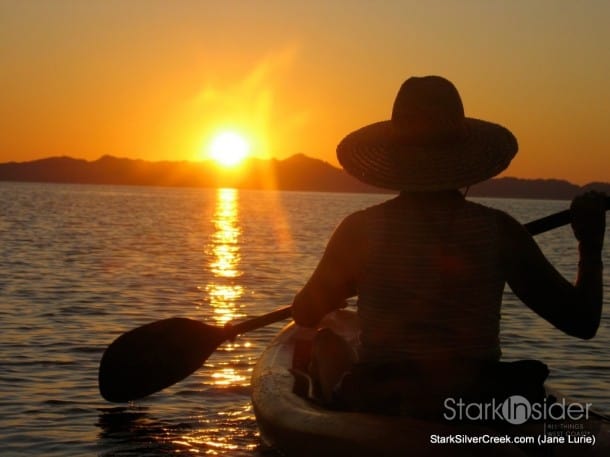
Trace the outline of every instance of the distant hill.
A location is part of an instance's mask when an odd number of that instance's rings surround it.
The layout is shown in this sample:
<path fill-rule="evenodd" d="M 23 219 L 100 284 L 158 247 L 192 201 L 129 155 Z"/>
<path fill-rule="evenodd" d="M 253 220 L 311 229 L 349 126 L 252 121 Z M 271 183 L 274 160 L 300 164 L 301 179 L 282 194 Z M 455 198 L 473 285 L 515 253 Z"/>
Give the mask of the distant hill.
<path fill-rule="evenodd" d="M 298 154 L 283 160 L 272 159 L 268 160 L 251 159 L 236 170 L 224 170 L 209 162 L 166 161 L 153 162 L 106 156 L 94 161 L 89 161 L 67 157 L 54 157 L 27 162 L 12 162 L 0 164 L 0 180 L 69 183 L 209 187 L 231 187 L 255 189 L 271 189 L 336 192 L 391 192 L 361 183 L 342 170 L 320 160 Z M 610 183 L 591 183 L 581 187 L 563 180 L 530 180 L 507 177 L 492 179 L 473 186 L 469 192 L 470 196 L 513 198 L 568 199 L 585 190 L 596 189 L 610 194 Z"/>
<path fill-rule="evenodd" d="M 520 198 L 543 199 L 570 200 L 575 196 L 580 193 L 591 190 L 595 190 L 604 192 L 610 196 L 610 183 L 602 183 L 600 182 L 590 183 L 584 186 L 579 186 L 563 180 L 549 179 L 524 179 L 508 177 L 491 179 L 475 185 L 469 190 L 469 195 L 474 196 L 504 198 Z"/>
<path fill-rule="evenodd" d="M 507 177 L 488 180 L 473 186 L 469 192 L 470 196 L 491 196 L 501 198 L 525 198 L 548 199 L 567 200 L 572 198 L 581 191 L 581 187 L 564 180 L 548 179 L 538 179 L 532 180 Z M 602 184 L 595 187 L 601 187 L 605 186 L 606 191 L 610 190 L 610 184 Z"/>
<path fill-rule="evenodd" d="M 224 169 L 217 166 L 212 162 L 162 161 L 156 162 L 104 156 L 94 161 L 89 161 L 67 157 L 53 157 L 27 162 L 12 162 L 0 164 L 0 180 L 9 181 L 134 185 L 148 185 L 194 187 L 233 187 L 242 188 L 342 192 L 380 192 L 384 191 L 360 182 L 342 170 L 332 166 L 326 162 L 308 157 L 303 154 L 298 154 L 284 160 L 270 159 L 271 160 L 250 159 L 236 170 Z"/>

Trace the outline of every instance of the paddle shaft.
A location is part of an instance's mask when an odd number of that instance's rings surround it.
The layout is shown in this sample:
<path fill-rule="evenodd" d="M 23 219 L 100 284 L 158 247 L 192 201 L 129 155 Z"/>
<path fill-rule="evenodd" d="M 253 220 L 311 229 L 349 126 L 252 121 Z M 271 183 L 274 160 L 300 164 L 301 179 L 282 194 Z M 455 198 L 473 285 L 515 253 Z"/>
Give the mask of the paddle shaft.
<path fill-rule="evenodd" d="M 284 320 L 291 317 L 292 310 L 290 305 L 283 307 L 264 315 L 257 317 L 235 324 L 229 324 L 227 327 L 227 331 L 230 335 L 234 336 L 264 327 L 273 323 Z"/>
<path fill-rule="evenodd" d="M 536 220 L 524 225 L 525 227 L 531 235 L 536 235 L 559 227 L 570 223 L 572 218 L 570 209 L 567 209 Z M 606 210 L 610 209 L 610 196 L 605 197 L 605 208 Z"/>

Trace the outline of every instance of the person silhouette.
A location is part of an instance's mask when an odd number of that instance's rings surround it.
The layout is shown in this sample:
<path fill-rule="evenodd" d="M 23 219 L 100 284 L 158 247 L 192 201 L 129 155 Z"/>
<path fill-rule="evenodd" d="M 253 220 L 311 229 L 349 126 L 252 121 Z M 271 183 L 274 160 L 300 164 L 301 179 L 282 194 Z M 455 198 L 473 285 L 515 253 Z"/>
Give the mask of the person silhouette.
<path fill-rule="evenodd" d="M 363 182 L 399 192 L 397 197 L 347 216 L 335 230 L 315 270 L 292 304 L 293 318 L 301 326 L 316 327 L 325 314 L 345 306 L 345 300 L 356 295 L 361 331 L 356 352 L 327 328 L 320 331 L 314 340 L 310 372 L 323 403 L 352 409 L 436 417 L 445 397 L 459 394 L 472 398 L 487 398 L 518 393 L 535 398 L 544 395 L 543 383 L 548 373 L 546 366 L 537 360 L 510 364 L 500 362 L 500 309 L 506 283 L 523 303 L 563 332 L 583 339 L 593 338 L 599 325 L 602 308 L 602 250 L 605 228 L 604 195 L 593 192 L 576 197 L 572 203 L 574 234 L 579 243 L 578 277 L 574 286 L 552 266 L 525 228 L 507 213 L 467 200 L 459 190 L 493 177 L 508 167 L 519 147 L 512 132 L 497 124 L 465 116 L 460 95 L 450 80 L 437 76 L 407 78 L 396 96 L 390 120 L 370 124 L 347 135 L 337 146 L 337 158 L 346 171 Z"/>

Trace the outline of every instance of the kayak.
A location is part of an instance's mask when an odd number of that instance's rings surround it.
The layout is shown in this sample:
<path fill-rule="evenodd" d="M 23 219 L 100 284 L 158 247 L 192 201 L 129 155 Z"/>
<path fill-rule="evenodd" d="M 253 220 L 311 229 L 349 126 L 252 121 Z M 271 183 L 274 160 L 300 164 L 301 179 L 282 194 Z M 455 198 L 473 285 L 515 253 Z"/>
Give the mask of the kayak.
<path fill-rule="evenodd" d="M 500 430 L 490 428 L 484 424 L 439 422 L 407 417 L 382 415 L 326 409 L 303 395 L 303 378 L 295 374 L 294 366 L 296 354 L 312 340 L 316 330 L 297 326 L 292 322 L 280 332 L 262 354 L 254 368 L 252 376 L 252 403 L 263 443 L 289 456 L 487 456 L 491 454 L 504 456 L 545 455 L 561 456 L 610 455 L 610 423 L 608 419 L 591 411 L 586 421 L 566 423 L 526 423 L 519 425 L 508 424 Z M 356 313 L 348 310 L 339 310 L 325 317 L 319 327 L 328 327 L 352 344 L 356 344 L 359 326 Z M 553 392 L 553 401 L 566 404 L 567 399 Z M 529 444 L 517 446 L 509 443 L 525 437 Z"/>

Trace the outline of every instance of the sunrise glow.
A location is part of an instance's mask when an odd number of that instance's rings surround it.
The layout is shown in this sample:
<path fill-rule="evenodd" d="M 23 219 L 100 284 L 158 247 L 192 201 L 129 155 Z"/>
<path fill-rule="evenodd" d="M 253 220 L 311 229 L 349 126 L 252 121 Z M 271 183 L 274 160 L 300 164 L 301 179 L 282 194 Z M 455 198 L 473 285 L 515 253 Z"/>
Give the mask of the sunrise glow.
<path fill-rule="evenodd" d="M 218 164 L 225 167 L 233 167 L 239 165 L 248 155 L 250 151 L 250 145 L 244 137 L 238 133 L 231 131 L 224 131 L 215 136 L 210 143 L 209 148 L 209 157 Z"/>

